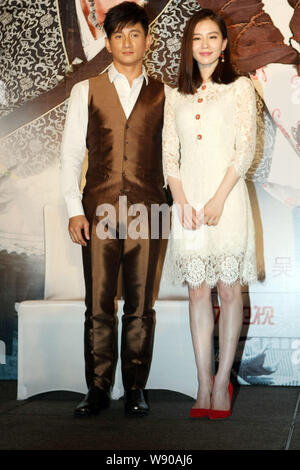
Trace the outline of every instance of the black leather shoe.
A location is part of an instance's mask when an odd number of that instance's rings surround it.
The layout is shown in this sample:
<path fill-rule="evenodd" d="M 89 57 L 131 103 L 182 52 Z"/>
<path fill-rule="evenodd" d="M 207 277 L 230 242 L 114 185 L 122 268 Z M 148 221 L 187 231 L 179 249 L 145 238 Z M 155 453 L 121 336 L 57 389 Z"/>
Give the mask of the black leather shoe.
<path fill-rule="evenodd" d="M 106 408 L 109 406 L 110 400 L 108 394 L 103 390 L 96 386 L 92 386 L 89 390 L 87 394 L 83 400 L 78 404 L 74 411 L 74 416 L 86 416 L 95 415 L 99 414 L 101 410 Z"/>
<path fill-rule="evenodd" d="M 127 414 L 134 415 L 143 415 L 148 414 L 150 410 L 147 402 L 146 395 L 145 397 L 146 393 L 143 389 L 138 389 L 134 390 L 126 390 L 125 393 L 125 411 Z"/>

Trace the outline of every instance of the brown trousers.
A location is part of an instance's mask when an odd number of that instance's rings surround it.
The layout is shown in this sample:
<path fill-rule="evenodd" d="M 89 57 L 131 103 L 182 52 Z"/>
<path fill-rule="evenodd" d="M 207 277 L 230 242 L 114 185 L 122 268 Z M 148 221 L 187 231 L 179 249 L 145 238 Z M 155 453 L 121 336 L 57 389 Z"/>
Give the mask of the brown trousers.
<path fill-rule="evenodd" d="M 153 293 L 155 277 L 162 244 L 161 235 L 159 239 L 151 239 L 150 233 L 150 210 L 148 210 L 149 237 L 145 239 L 120 238 L 120 228 L 117 223 L 116 239 L 99 239 L 96 232 L 96 228 L 99 218 L 95 218 L 90 228 L 91 238 L 87 247 L 83 247 L 83 261 L 86 289 L 85 338 L 85 353 L 86 379 L 88 387 L 96 385 L 109 393 L 114 381 L 115 369 L 118 356 L 118 319 L 116 313 L 116 298 L 120 266 L 122 265 L 124 306 L 122 319 L 121 354 L 121 364 L 123 384 L 125 390 L 145 387 L 149 373 L 152 356 L 155 325 L 155 317 Z M 126 220 L 130 223 L 130 217 Z"/>

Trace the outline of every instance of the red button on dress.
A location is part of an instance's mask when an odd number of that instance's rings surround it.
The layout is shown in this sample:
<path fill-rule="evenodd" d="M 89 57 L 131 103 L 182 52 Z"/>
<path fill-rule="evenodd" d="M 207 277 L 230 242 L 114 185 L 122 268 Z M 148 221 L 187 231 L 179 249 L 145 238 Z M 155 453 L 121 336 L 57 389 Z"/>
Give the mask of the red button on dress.
<path fill-rule="evenodd" d="M 200 140 L 202 139 L 202 135 L 200 133 L 198 136 L 197 134 L 197 139 Z"/>
<path fill-rule="evenodd" d="M 204 90 L 206 89 L 206 85 L 203 85 L 201 89 Z"/>
<path fill-rule="evenodd" d="M 203 98 L 199 98 L 198 101 L 198 103 L 202 103 L 203 102 Z"/>
<path fill-rule="evenodd" d="M 200 114 L 198 114 L 194 117 L 198 120 L 200 119 Z"/>

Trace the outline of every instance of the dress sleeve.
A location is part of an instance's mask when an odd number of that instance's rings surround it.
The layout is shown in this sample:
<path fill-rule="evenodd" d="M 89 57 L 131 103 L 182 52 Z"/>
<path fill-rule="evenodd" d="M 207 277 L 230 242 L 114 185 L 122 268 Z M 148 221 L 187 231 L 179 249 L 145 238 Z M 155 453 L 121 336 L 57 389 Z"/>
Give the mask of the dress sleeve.
<path fill-rule="evenodd" d="M 253 86 L 251 80 L 245 77 L 238 78 L 238 80 L 235 92 L 234 128 L 236 132 L 234 154 L 230 166 L 233 165 L 237 173 L 240 177 L 244 178 L 254 158 L 256 142 L 256 102 L 255 91 Z"/>
<path fill-rule="evenodd" d="M 164 122 L 162 134 L 162 155 L 163 163 L 164 183 L 164 187 L 167 187 L 168 181 L 168 176 L 176 177 L 180 179 L 179 161 L 180 157 L 180 146 L 179 139 L 176 128 L 174 108 L 173 103 L 175 90 L 173 90 L 169 87 L 165 85 L 165 96 L 166 94 L 164 113 Z"/>

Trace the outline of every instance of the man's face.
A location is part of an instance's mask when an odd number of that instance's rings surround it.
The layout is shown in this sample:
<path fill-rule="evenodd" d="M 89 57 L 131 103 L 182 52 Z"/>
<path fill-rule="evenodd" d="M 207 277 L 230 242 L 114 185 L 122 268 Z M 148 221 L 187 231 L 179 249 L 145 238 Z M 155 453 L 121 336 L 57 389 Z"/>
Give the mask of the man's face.
<path fill-rule="evenodd" d="M 112 35 L 110 39 L 106 39 L 106 46 L 108 50 L 112 54 L 115 65 L 134 65 L 142 62 L 145 52 L 149 49 L 151 42 L 151 38 L 148 34 L 146 37 L 142 24 L 138 23 L 133 25 L 127 25 L 121 31 L 116 30 Z"/>

